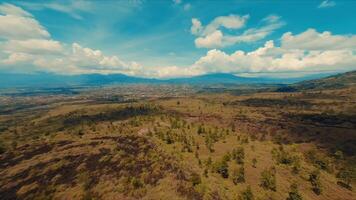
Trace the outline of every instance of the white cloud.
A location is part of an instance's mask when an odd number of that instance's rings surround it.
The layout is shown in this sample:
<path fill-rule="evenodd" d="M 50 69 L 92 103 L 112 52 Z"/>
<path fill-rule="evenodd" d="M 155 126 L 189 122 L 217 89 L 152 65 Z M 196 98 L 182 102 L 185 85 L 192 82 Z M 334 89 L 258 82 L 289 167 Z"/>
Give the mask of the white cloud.
<path fill-rule="evenodd" d="M 21 16 L 28 17 L 32 17 L 32 15 L 26 11 L 19 7 L 13 5 L 11 4 L 5 3 L 0 5 L 0 14 L 10 15 Z"/>
<path fill-rule="evenodd" d="M 201 34 L 201 33 L 203 29 L 202 24 L 198 19 L 194 18 L 192 18 L 192 21 L 191 32 L 193 35 L 197 35 Z"/>
<path fill-rule="evenodd" d="M 38 10 L 49 9 L 68 14 L 70 16 L 74 18 L 79 20 L 83 19 L 81 15 L 80 16 L 81 12 L 88 12 L 92 10 L 93 9 L 93 5 L 90 1 L 78 0 L 69 0 L 67 3 L 63 4 L 55 2 L 45 2 L 40 3 L 32 2 L 19 2 L 19 5 L 21 5 L 31 10 Z"/>
<path fill-rule="evenodd" d="M 273 15 L 268 16 L 262 20 L 263 26 L 256 28 L 251 28 L 244 31 L 240 34 L 226 34 L 222 32 L 224 31 L 219 29 L 222 27 L 232 30 L 240 29 L 245 26 L 246 23 L 249 18 L 249 15 L 241 16 L 233 15 L 228 16 L 221 16 L 216 18 L 209 24 L 204 28 L 201 23 L 198 19 L 194 18 L 192 19 L 191 34 L 198 36 L 195 40 L 196 47 L 201 48 L 220 48 L 233 45 L 238 43 L 245 42 L 252 42 L 257 41 L 264 38 L 270 34 L 275 30 L 279 28 L 285 24 L 281 21 L 279 16 Z"/>
<path fill-rule="evenodd" d="M 322 1 L 318 7 L 319 8 L 324 8 L 333 7 L 337 4 L 333 1 L 327 0 L 323 0 L 325 1 Z"/>
<path fill-rule="evenodd" d="M 203 31 L 203 35 L 206 36 L 214 32 L 221 27 L 223 27 L 229 29 L 238 29 L 243 27 L 248 19 L 249 19 L 249 15 L 240 16 L 238 15 L 231 15 L 227 16 L 221 16 L 217 17 L 205 27 Z"/>
<path fill-rule="evenodd" d="M 1 13 L 6 15 L 0 15 L 0 36 L 4 41 L 0 42 L 0 67 L 16 66 L 25 64 L 37 70 L 39 69 L 59 73 L 119 73 L 134 74 L 142 71 L 140 65 L 135 62 L 130 62 L 126 63 L 122 61 L 116 56 L 106 56 L 99 50 L 94 50 L 89 48 L 85 48 L 76 43 L 71 44 L 71 49 L 67 48 L 68 45 L 63 44 L 50 38 L 50 34 L 34 19 L 32 15 L 28 13 L 19 7 L 9 4 L 4 4 L 0 9 Z"/>
<path fill-rule="evenodd" d="M 267 41 L 263 47 L 261 47 L 254 51 L 249 52 L 237 51 L 231 54 L 228 54 L 222 51 L 214 49 L 209 51 L 206 55 L 197 60 L 192 66 L 195 70 L 201 73 L 211 73 L 220 72 L 231 73 L 282 72 L 294 72 L 298 73 L 298 71 L 330 71 L 350 70 L 355 69 L 356 56 L 355 51 L 346 49 L 332 49 L 316 50 L 294 49 L 285 49 L 282 47 L 276 47 L 273 41 Z"/>
<path fill-rule="evenodd" d="M 313 29 L 309 29 L 299 34 L 285 33 L 280 39 L 281 46 L 275 45 L 275 41 L 267 41 L 264 46 L 248 52 L 239 50 L 230 54 L 213 48 L 191 65 L 184 67 L 172 65 L 164 66 L 144 67 L 137 63 L 124 61 L 115 55 L 107 55 L 99 50 L 84 47 L 77 43 L 65 44 L 51 38 L 49 33 L 30 14 L 18 7 L 11 5 L 7 5 L 0 10 L 3 15 L 0 15 L 0 66 L 5 69 L 26 67 L 36 70 L 67 74 L 94 73 L 123 73 L 128 75 L 165 78 L 170 77 L 199 75 L 200 74 L 221 72 L 232 73 L 290 73 L 297 74 L 302 71 L 312 72 L 326 70 L 341 71 L 355 69 L 356 57 L 356 42 L 355 35 L 336 35 L 329 32 L 318 32 Z M 250 28 L 237 35 L 224 34 L 225 29 L 235 30 L 243 28 L 249 16 L 241 16 L 231 15 L 223 17 L 217 17 L 211 23 L 204 27 L 198 19 L 192 18 L 191 33 L 198 36 L 195 40 L 197 47 L 205 47 L 209 48 L 222 47 L 241 42 L 250 42 L 264 38 L 276 29 L 283 25 L 278 16 L 271 15 L 262 20 L 263 26 L 255 28 Z M 8 21 L 1 17 L 7 17 Z"/>
<path fill-rule="evenodd" d="M 45 28 L 41 26 L 38 22 L 38 21 L 33 18 L 29 17 L 26 17 L 22 15 L 13 15 L 14 13 L 12 12 L 8 13 L 2 12 L 6 15 L 0 15 L 0 38 L 11 39 L 18 39 L 39 38 L 46 38 L 50 37 L 50 35 Z"/>
<path fill-rule="evenodd" d="M 26 40 L 10 40 L 6 42 L 2 45 L 4 51 L 12 53 L 15 52 L 27 53 L 34 54 L 46 54 L 59 53 L 63 50 L 61 45 L 60 42 L 52 40 L 38 39 L 30 39 Z"/>
<path fill-rule="evenodd" d="M 200 37 L 195 40 L 195 43 L 196 47 L 201 48 L 216 48 L 223 47 L 223 41 L 222 41 L 224 36 L 220 30 L 217 30 L 212 33 L 208 35 L 205 37 Z"/>
<path fill-rule="evenodd" d="M 11 54 L 10 54 L 8 58 L 4 59 L 2 62 L 7 65 L 9 65 L 21 63 L 27 62 L 32 60 L 33 58 L 30 54 L 24 53 L 13 53 Z"/>
<path fill-rule="evenodd" d="M 355 49 L 356 45 L 356 35 L 334 35 L 330 32 L 326 31 L 321 33 L 318 32 L 314 29 L 309 29 L 297 35 L 293 35 L 290 31 L 284 34 L 281 39 L 282 46 L 283 48 L 294 49 L 320 50 L 328 50 Z"/>

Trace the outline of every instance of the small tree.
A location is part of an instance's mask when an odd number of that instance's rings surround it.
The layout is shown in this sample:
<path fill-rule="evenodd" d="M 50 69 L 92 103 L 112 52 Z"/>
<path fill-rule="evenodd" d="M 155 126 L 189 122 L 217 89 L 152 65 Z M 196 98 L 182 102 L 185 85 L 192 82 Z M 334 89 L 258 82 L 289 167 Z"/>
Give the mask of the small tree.
<path fill-rule="evenodd" d="M 299 193 L 298 189 L 298 185 L 296 183 L 292 183 L 290 187 L 289 197 L 288 195 L 287 200 L 302 200 L 302 196 Z"/>
<path fill-rule="evenodd" d="M 309 180 L 312 186 L 312 190 L 318 195 L 322 193 L 322 186 L 320 180 L 320 172 L 319 170 L 315 170 L 311 172 L 309 176 Z"/>
<path fill-rule="evenodd" d="M 261 172 L 261 186 L 266 189 L 269 190 L 276 191 L 276 175 L 275 177 L 276 172 L 274 167 L 273 167 L 269 169 L 265 169 L 265 170 Z"/>
<path fill-rule="evenodd" d="M 239 195 L 239 200 L 254 200 L 254 196 L 253 194 L 250 186 L 246 186 L 248 187 L 240 193 L 242 194 Z"/>
<path fill-rule="evenodd" d="M 239 183 L 245 182 L 245 178 L 244 167 L 242 166 L 238 168 L 234 168 L 234 170 L 232 172 L 232 178 L 233 182 L 235 185 Z"/>

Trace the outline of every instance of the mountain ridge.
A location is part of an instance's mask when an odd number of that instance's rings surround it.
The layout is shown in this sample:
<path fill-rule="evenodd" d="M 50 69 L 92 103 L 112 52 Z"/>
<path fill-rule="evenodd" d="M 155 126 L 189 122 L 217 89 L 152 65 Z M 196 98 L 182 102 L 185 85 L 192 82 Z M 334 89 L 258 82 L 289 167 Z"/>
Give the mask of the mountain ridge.
<path fill-rule="evenodd" d="M 123 74 L 110 74 L 106 75 L 100 74 L 65 75 L 54 74 L 50 73 L 20 74 L 13 73 L 0 73 L 0 88 L 23 87 L 54 87 L 77 86 L 99 86 L 123 84 L 193 84 L 205 85 L 222 84 L 290 84 L 302 81 L 326 76 L 326 74 L 320 74 L 317 76 L 308 76 L 297 78 L 280 78 L 258 77 L 246 77 L 238 76 L 228 73 L 214 73 L 195 76 L 191 77 L 173 78 L 165 79 L 149 78 L 130 76 Z"/>

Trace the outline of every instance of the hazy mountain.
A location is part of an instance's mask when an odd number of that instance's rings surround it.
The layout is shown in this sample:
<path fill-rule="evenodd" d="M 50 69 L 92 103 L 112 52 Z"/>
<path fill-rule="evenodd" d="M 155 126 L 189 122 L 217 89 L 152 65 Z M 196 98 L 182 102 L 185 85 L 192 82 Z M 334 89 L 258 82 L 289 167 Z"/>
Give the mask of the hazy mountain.
<path fill-rule="evenodd" d="M 325 76 L 325 74 L 322 74 L 297 78 L 274 78 L 258 77 L 260 78 L 252 77 L 240 77 L 232 74 L 222 73 L 209 74 L 185 78 L 159 79 L 153 79 L 129 76 L 122 74 L 111 74 L 107 75 L 97 74 L 69 75 L 62 75 L 47 73 L 23 74 L 18 74 L 0 73 L 0 87 L 4 88 L 19 87 L 54 87 L 77 86 L 98 86 L 120 84 L 198 84 L 202 85 L 221 84 L 264 84 L 262 83 L 271 84 L 289 84 L 304 80 L 308 80 L 316 77 Z"/>

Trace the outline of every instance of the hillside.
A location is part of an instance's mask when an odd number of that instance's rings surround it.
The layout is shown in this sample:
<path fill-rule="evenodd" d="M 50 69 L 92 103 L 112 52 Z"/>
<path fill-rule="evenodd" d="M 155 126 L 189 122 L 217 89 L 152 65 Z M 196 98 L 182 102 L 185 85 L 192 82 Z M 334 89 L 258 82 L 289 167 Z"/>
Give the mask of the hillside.
<path fill-rule="evenodd" d="M 333 89 L 337 89 L 344 88 L 356 85 L 356 71 L 352 71 L 350 72 L 342 73 L 335 75 L 329 76 L 325 78 L 303 81 L 292 85 L 288 87 L 292 90 L 296 90 L 300 91 L 307 90 L 316 90 Z"/>
<path fill-rule="evenodd" d="M 126 86 L 117 91 L 115 87 L 102 90 L 94 90 L 79 94 L 64 96 L 58 95 L 22 97 L 0 96 L 1 105 L 5 108 L 16 107 L 0 114 L 0 195 L 3 200 L 26 199 L 160 199 L 233 200 L 253 195 L 255 200 L 276 199 L 286 200 L 291 194 L 300 196 L 308 200 L 350 200 L 355 196 L 354 185 L 356 181 L 355 161 L 356 153 L 355 121 L 356 113 L 354 105 L 355 93 L 349 90 L 323 91 L 323 95 L 316 93 L 280 93 L 266 92 L 236 96 L 226 93 L 195 94 L 177 87 Z"/>

